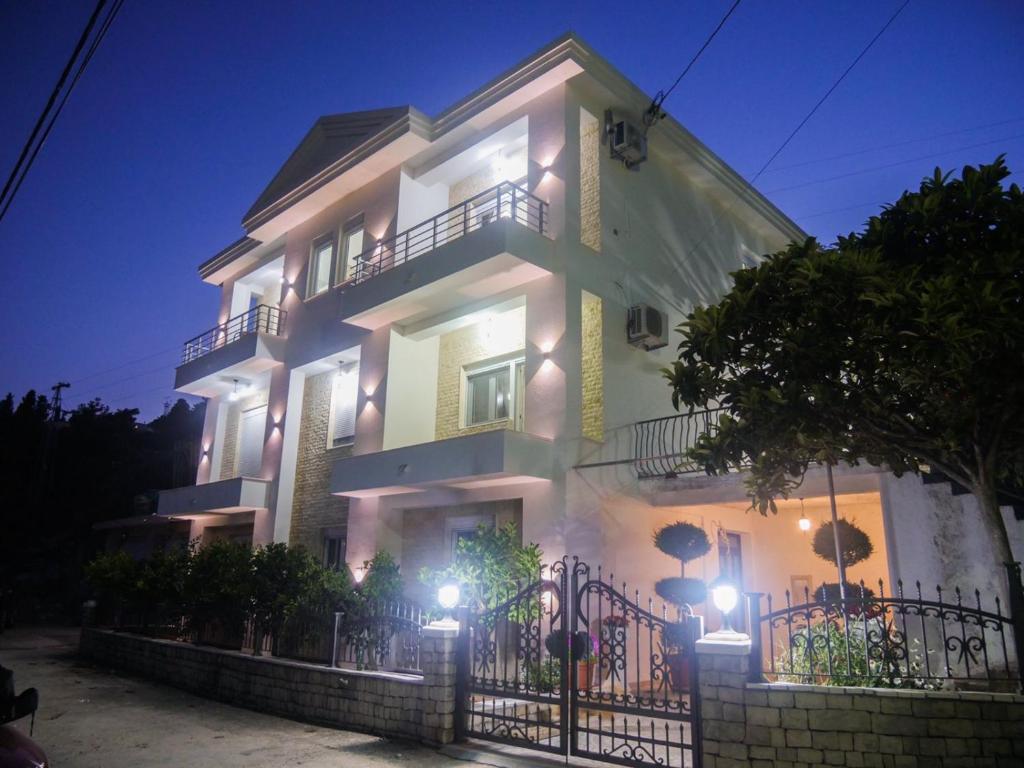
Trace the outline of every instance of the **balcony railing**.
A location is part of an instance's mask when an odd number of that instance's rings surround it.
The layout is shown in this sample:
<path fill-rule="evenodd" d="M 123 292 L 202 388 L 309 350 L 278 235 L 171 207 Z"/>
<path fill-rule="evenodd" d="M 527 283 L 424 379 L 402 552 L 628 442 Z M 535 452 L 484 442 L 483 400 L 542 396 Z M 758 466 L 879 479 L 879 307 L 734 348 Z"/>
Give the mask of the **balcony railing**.
<path fill-rule="evenodd" d="M 277 336 L 282 335 L 287 312 L 271 305 L 259 305 L 244 313 L 240 314 L 186 342 L 183 350 L 182 363 L 187 363 L 202 357 L 245 336 L 256 333 L 265 333 Z"/>
<path fill-rule="evenodd" d="M 634 446 L 633 461 L 639 478 L 671 477 L 699 472 L 703 469 L 688 457 L 688 451 L 695 446 L 700 436 L 704 434 L 713 434 L 717 431 L 718 421 L 723 409 L 713 409 L 638 422 L 634 426 Z"/>
<path fill-rule="evenodd" d="M 543 235 L 548 225 L 548 204 L 515 184 L 503 182 L 411 228 L 378 243 L 358 256 L 352 283 L 358 284 L 415 258 L 428 253 L 443 245 L 500 219 L 513 221 Z"/>

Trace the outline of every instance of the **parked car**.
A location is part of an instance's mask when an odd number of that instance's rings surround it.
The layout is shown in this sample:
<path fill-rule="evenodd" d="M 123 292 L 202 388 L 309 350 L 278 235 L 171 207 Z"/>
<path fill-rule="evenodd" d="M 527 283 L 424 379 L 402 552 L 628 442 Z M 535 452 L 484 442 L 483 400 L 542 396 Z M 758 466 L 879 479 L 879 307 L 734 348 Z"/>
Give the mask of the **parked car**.
<path fill-rule="evenodd" d="M 49 768 L 50 764 L 42 748 L 30 738 L 11 725 L 0 725 L 0 768 Z"/>

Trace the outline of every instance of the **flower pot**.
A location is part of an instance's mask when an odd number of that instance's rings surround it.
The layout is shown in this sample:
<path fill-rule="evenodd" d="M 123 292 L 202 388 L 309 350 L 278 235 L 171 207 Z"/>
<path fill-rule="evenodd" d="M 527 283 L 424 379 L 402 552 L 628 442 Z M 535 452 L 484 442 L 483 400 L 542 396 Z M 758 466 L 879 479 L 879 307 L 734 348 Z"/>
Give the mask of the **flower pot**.
<path fill-rule="evenodd" d="M 594 673 L 598 665 L 596 660 L 585 660 L 577 662 L 577 690 L 587 690 L 592 687 L 593 683 Z"/>

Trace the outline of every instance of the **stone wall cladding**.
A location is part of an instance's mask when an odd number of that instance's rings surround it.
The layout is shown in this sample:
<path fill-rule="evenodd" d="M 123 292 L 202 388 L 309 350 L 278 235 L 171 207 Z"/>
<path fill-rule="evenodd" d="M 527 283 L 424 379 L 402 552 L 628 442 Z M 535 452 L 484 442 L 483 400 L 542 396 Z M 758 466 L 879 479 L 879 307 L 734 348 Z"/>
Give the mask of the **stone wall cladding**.
<path fill-rule="evenodd" d="M 601 443 L 604 439 L 603 365 L 603 356 L 602 301 L 597 297 L 582 302 L 582 433 L 584 437 Z"/>
<path fill-rule="evenodd" d="M 329 488 L 331 468 L 334 461 L 351 455 L 351 446 L 327 449 L 327 441 L 334 373 L 330 371 L 316 376 L 307 377 L 304 387 L 301 422 L 298 445 L 293 506 L 289 539 L 290 543 L 303 545 L 314 555 L 319 556 L 322 548 L 322 532 L 324 528 L 344 529 L 347 524 L 348 499 L 330 495 Z"/>
<path fill-rule="evenodd" d="M 476 323 L 443 335 L 439 341 L 437 403 L 435 436 L 436 440 L 500 429 L 510 429 L 514 426 L 511 419 L 468 427 L 460 427 L 462 402 L 462 371 L 465 366 L 525 350 L 525 308 L 521 307 L 502 314 L 495 322 L 502 329 L 501 338 L 488 342 L 484 337 L 484 323 Z M 514 328 L 516 332 L 504 333 L 508 328 Z"/>
<path fill-rule="evenodd" d="M 599 252 L 601 251 L 600 170 L 600 125 L 597 119 L 581 109 L 580 136 L 580 231 L 581 243 Z"/>
<path fill-rule="evenodd" d="M 748 655 L 700 654 L 700 688 L 704 761 L 704 768 L 800 768 L 825 765 L 864 768 L 974 768 L 1024 765 L 1024 696 L 993 693 L 902 690 L 801 685 L 747 683 Z"/>
<path fill-rule="evenodd" d="M 409 739 L 431 745 L 450 744 L 454 736 L 456 630 L 425 629 L 421 649 L 422 676 L 337 669 L 162 640 L 87 628 L 81 634 L 79 655 L 95 663 L 113 667 L 210 698 L 272 714 L 390 737 Z"/>

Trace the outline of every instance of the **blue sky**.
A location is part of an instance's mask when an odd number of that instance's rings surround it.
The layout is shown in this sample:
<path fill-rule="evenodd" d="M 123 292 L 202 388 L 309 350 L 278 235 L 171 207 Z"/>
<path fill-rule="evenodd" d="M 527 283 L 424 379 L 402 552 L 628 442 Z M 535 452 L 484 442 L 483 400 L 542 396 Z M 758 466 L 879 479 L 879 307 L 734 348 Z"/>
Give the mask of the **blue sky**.
<path fill-rule="evenodd" d="M 98 395 L 114 407 L 140 407 L 145 418 L 157 415 L 169 397 L 181 342 L 215 324 L 218 290 L 199 281 L 195 266 L 241 235 L 240 218 L 318 115 L 410 103 L 432 115 L 568 29 L 575 31 L 648 93 L 668 87 L 730 5 L 729 1 L 668 3 L 461 3 L 215 2 L 128 0 L 75 92 L 0 229 L 0 253 L 6 276 L 0 319 L 6 334 L 0 353 L 0 392 L 48 388 L 59 379 L 71 380 L 70 405 Z M 1005 151 L 1012 169 L 1024 168 L 1024 4 L 1016 2 L 941 2 L 914 0 L 756 185 L 803 228 L 827 242 L 860 226 L 868 215 L 935 168 L 986 162 Z M 746 178 L 751 177 L 903 0 L 825 3 L 745 0 L 664 107 Z M 0 6 L 0 168 L 5 178 L 94 4 L 89 2 L 13 0 Z"/>

